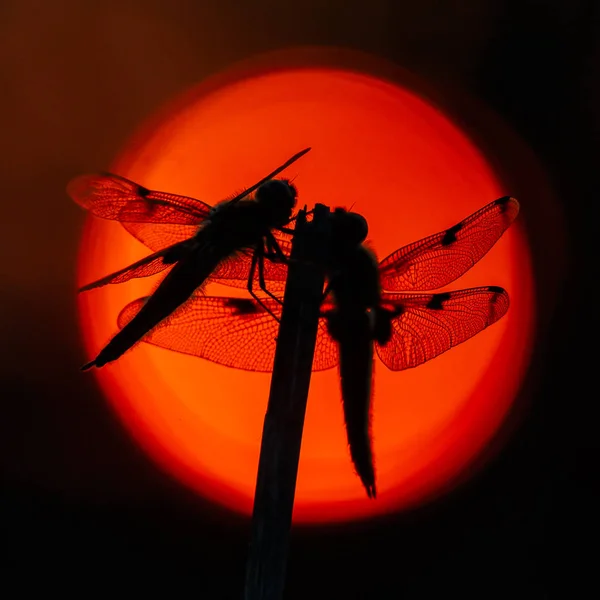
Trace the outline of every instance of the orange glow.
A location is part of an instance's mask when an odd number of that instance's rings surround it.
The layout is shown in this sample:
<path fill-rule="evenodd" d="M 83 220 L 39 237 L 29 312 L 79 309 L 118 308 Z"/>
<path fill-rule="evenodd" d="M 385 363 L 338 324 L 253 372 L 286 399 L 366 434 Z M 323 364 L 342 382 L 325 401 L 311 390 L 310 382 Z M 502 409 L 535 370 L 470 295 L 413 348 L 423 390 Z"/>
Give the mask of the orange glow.
<path fill-rule="evenodd" d="M 283 175 L 296 177 L 301 203 L 353 207 L 369 220 L 371 242 L 380 259 L 400 246 L 453 225 L 488 202 L 511 192 L 503 188 L 482 153 L 450 119 L 411 91 L 367 75 L 335 69 L 293 68 L 222 83 L 184 101 L 153 122 L 153 130 L 128 148 L 111 169 L 150 188 L 193 196 L 212 204 L 255 182 L 306 145 L 314 149 Z M 458 347 L 416 369 L 393 374 L 376 360 L 373 433 L 379 497 L 370 502 L 352 468 L 346 443 L 336 370 L 313 374 L 300 461 L 294 517 L 296 522 L 340 521 L 400 510 L 440 493 L 478 456 L 502 423 L 519 388 L 528 361 L 533 331 L 533 289 L 529 251 L 518 220 L 486 257 L 449 289 L 495 284 L 508 289 L 512 307 L 500 322 Z M 142 446 L 162 467 L 206 497 L 236 511 L 251 514 L 263 421 L 271 376 L 232 370 L 192 357 L 141 344 L 118 361 L 95 372 L 112 406 Z M 150 252 L 117 224 L 90 218 L 82 241 L 78 282 L 80 286 L 136 260 Z M 116 316 L 127 303 L 152 291 L 156 277 L 108 287 L 79 296 L 87 355 L 93 357 L 116 331 Z M 243 291 L 213 285 L 207 292 L 243 296 Z"/>

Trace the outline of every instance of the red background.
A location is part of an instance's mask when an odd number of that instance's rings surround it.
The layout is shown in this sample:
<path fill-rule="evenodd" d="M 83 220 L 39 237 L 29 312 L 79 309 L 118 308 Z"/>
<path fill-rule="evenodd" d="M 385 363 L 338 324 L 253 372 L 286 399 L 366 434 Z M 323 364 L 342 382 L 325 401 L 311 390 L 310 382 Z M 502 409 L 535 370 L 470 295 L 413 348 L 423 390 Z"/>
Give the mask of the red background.
<path fill-rule="evenodd" d="M 0 6 L 0 103 L 2 214 L 0 221 L 1 283 L 1 390 L 0 449 L 3 499 L 0 525 L 9 575 L 4 580 L 25 589 L 65 590 L 81 581 L 155 590 L 159 580 L 214 597 L 237 597 L 241 591 L 248 538 L 248 522 L 198 499 L 157 469 L 141 452 L 113 416 L 94 380 L 77 371 L 86 357 L 79 332 L 75 291 L 76 259 L 85 217 L 65 195 L 65 183 L 75 174 L 108 167 L 135 129 L 166 101 L 235 61 L 272 49 L 309 44 L 350 47 L 376 53 L 419 73 L 458 114 L 461 123 L 490 143 L 515 195 L 534 206 L 519 217 L 531 241 L 539 324 L 532 365 L 525 383 L 526 398 L 508 445 L 469 484 L 428 508 L 360 526 L 295 530 L 288 577 L 288 597 L 389 597 L 390 593 L 416 599 L 454 592 L 473 597 L 542 596 L 551 585 L 544 555 L 550 547 L 563 564 L 552 576 L 570 575 L 567 558 L 579 560 L 595 509 L 590 481 L 597 443 L 594 397 L 576 390 L 595 389 L 592 355 L 583 344 L 592 337 L 594 229 L 590 215 L 597 198 L 598 81 L 597 3 L 512 1 L 404 4 L 385 0 L 310 2 L 294 6 L 269 2 L 77 2 L 70 0 L 48 3 L 14 0 Z M 562 209 L 558 212 L 542 199 L 549 193 L 527 153 L 514 152 L 510 134 L 483 112 L 470 110 L 464 92 L 498 112 L 523 137 L 542 164 Z M 563 261 L 554 223 L 559 219 L 567 230 L 571 261 Z"/>

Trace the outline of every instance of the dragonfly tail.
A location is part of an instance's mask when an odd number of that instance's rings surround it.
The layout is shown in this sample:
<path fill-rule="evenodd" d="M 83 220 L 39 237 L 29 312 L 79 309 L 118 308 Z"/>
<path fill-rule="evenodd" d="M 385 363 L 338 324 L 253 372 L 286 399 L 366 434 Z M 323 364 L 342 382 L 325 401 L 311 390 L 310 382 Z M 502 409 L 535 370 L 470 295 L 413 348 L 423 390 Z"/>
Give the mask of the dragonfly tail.
<path fill-rule="evenodd" d="M 340 372 L 343 408 L 348 442 L 352 461 L 369 498 L 376 498 L 375 471 L 372 451 L 371 428 L 371 407 L 372 385 L 373 351 L 372 334 L 367 315 L 363 315 L 348 322 L 339 324 Z"/>

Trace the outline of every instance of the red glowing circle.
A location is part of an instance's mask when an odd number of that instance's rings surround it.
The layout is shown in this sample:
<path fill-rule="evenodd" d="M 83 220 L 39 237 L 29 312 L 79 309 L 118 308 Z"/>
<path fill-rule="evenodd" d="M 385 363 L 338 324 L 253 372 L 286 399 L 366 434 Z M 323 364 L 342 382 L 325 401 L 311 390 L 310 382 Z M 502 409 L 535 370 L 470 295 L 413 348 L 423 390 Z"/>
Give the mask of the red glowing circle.
<path fill-rule="evenodd" d="M 314 149 L 284 174 L 296 177 L 300 205 L 352 206 L 369 220 L 371 242 L 380 259 L 400 246 L 451 226 L 490 201 L 507 194 L 482 152 L 451 119 L 411 90 L 371 75 L 337 68 L 293 67 L 240 76 L 222 76 L 217 85 L 203 87 L 154 120 L 152 131 L 136 140 L 115 163 L 112 170 L 150 188 L 193 196 L 212 204 L 257 181 L 300 149 L 310 146 Z M 507 316 L 481 334 L 419 368 L 399 373 L 389 371 L 376 358 L 373 432 L 379 497 L 370 502 L 351 466 L 344 430 L 336 370 L 313 374 L 300 461 L 294 516 L 296 522 L 341 521 L 394 511 L 413 506 L 445 489 L 480 453 L 503 422 L 514 399 L 527 366 L 533 331 L 533 287 L 529 251 L 523 232 L 517 222 L 479 263 L 449 288 L 456 289 L 482 285 L 499 285 L 508 289 L 512 302 Z M 97 371 L 98 380 L 117 413 L 145 450 L 169 472 L 207 498 L 246 515 L 251 512 L 263 420 L 271 376 L 228 369 L 203 360 L 141 344 L 118 361 Z M 81 285 L 131 263 L 150 252 L 117 224 L 90 218 L 81 246 L 78 281 Z M 127 303 L 151 291 L 157 280 L 152 277 L 81 294 L 80 308 L 87 352 L 94 356 L 116 331 L 116 316 Z M 210 291 L 224 295 L 243 295 L 243 291 L 217 286 Z"/>

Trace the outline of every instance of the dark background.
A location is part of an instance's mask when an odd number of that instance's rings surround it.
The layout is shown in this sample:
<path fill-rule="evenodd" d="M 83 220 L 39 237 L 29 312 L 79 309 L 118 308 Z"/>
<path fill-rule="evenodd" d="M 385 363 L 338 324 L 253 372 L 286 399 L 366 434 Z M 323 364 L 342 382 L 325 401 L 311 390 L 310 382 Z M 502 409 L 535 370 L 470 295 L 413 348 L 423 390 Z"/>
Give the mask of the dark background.
<path fill-rule="evenodd" d="M 587 579 L 597 559 L 593 475 L 596 469 L 597 389 L 593 368 L 597 294 L 593 293 L 596 222 L 599 118 L 600 4 L 592 0 L 549 1 L 515 0 L 480 1 L 308 0 L 301 4 L 258 0 L 254 2 L 148 1 L 4 0 L 0 5 L 0 146 L 1 201 L 0 360 L 2 494 L 0 510 L 3 586 L 14 586 L 7 597 L 20 597 L 30 590 L 89 596 L 102 588 L 114 592 L 188 594 L 200 598 L 240 598 L 250 529 L 248 522 L 209 506 L 157 471 L 114 420 L 92 379 L 77 372 L 84 357 L 78 333 L 74 289 L 75 256 L 84 216 L 63 192 L 67 181 L 78 173 L 105 168 L 134 129 L 164 102 L 232 62 L 263 51 L 306 44 L 340 46 L 372 52 L 407 67 L 432 83 L 470 92 L 502 115 L 538 154 L 561 201 L 570 241 L 571 260 L 547 338 L 537 352 L 541 372 L 527 416 L 505 449 L 487 469 L 446 499 L 416 512 L 380 522 L 337 528 L 293 531 L 286 598 L 410 598 L 572 598 L 597 596 L 597 585 Z M 574 591 L 586 581 L 586 592 Z"/>

